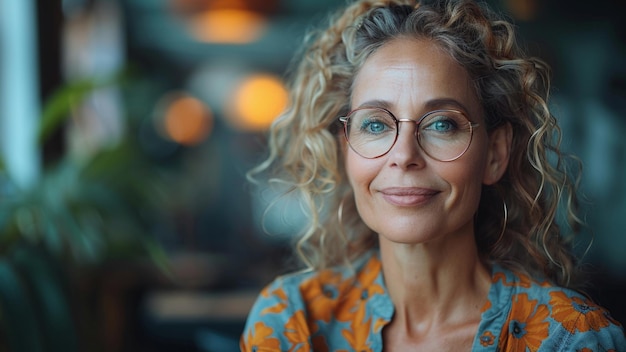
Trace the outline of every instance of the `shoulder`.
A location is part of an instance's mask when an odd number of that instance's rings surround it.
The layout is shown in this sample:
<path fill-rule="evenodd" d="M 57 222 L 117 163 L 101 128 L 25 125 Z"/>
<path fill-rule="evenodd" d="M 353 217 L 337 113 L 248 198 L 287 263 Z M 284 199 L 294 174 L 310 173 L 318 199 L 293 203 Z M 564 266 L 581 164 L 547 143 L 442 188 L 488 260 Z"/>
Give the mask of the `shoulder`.
<path fill-rule="evenodd" d="M 527 275 L 510 271 L 505 269 L 494 271 L 493 284 L 504 288 L 508 288 L 510 293 L 509 308 L 509 315 L 503 328 L 502 335 L 503 341 L 517 345 L 554 351 L 577 350 L 611 350 L 622 351 L 626 350 L 626 341 L 623 329 L 619 322 L 613 319 L 608 311 L 586 296 L 574 290 L 554 285 L 548 281 L 534 279 Z"/>
<path fill-rule="evenodd" d="M 380 275 L 380 262 L 374 253 L 370 253 L 357 261 L 350 267 L 344 266 L 315 271 L 303 271 L 278 277 L 262 290 L 249 314 L 241 341 L 242 350 L 249 350 L 245 347 L 254 346 L 258 348 L 265 346 L 286 348 L 286 346 L 314 346 L 320 342 L 315 339 L 320 336 L 322 328 L 335 321 L 347 318 L 349 302 L 358 300 L 364 295 L 363 290 L 374 290 L 378 287 L 374 282 Z"/>
<path fill-rule="evenodd" d="M 288 346 L 298 344 L 305 348 L 311 348 L 310 335 L 305 315 L 304 302 L 299 293 L 299 287 L 308 279 L 315 276 L 315 272 L 301 272 L 279 277 L 262 289 L 249 313 L 240 342 L 240 351 L 276 351 L 283 350 Z M 293 330 L 291 335 L 285 334 L 286 330 Z"/>
<path fill-rule="evenodd" d="M 271 284 L 264 288 L 260 295 L 260 299 L 269 298 L 274 300 L 279 299 L 297 306 L 309 304 L 311 300 L 321 296 L 333 299 L 343 296 L 356 287 L 369 287 L 379 278 L 381 271 L 381 264 L 377 252 L 373 251 L 363 256 L 349 266 L 340 266 L 314 271 L 302 271 L 277 277 Z"/>
<path fill-rule="evenodd" d="M 255 322 L 262 322 L 270 328 L 282 327 L 286 321 L 292 318 L 295 313 L 304 309 L 305 304 L 301 292 L 301 287 L 307 283 L 316 280 L 319 276 L 319 272 L 309 271 L 300 272 L 279 276 L 261 290 L 248 316 L 248 326 Z"/>

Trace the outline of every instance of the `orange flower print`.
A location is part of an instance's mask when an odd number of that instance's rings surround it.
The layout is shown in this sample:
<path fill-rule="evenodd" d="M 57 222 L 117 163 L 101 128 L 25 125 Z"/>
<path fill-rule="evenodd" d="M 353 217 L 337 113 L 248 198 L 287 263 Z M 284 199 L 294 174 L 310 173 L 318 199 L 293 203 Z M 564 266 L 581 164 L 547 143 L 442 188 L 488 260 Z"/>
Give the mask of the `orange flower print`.
<path fill-rule="evenodd" d="M 487 301 L 483 307 L 482 306 L 481 313 L 486 311 L 490 309 L 492 306 L 492 304 L 490 300 L 487 300 Z"/>
<path fill-rule="evenodd" d="M 342 321 L 351 321 L 355 319 L 355 315 L 362 305 L 364 306 L 368 298 L 377 293 L 384 293 L 383 288 L 379 285 L 372 284 L 371 286 L 364 288 L 354 287 L 343 297 L 340 309 L 337 310 L 336 315 L 337 320 Z"/>
<path fill-rule="evenodd" d="M 291 352 L 311 352 L 311 347 L 309 343 L 309 338 L 310 334 L 304 313 L 302 310 L 298 310 L 287 322 L 285 325 L 284 335 L 290 343 L 291 347 L 288 351 Z"/>
<path fill-rule="evenodd" d="M 593 350 L 589 348 L 584 348 L 580 350 L 575 351 L 578 352 L 593 352 Z"/>
<path fill-rule="evenodd" d="M 287 307 L 287 297 L 282 287 L 280 287 L 270 293 L 268 289 L 264 289 L 261 293 L 262 297 L 268 298 L 272 295 L 278 297 L 279 301 L 276 305 L 268 307 L 262 310 L 261 315 L 264 315 L 270 313 L 279 313 Z"/>
<path fill-rule="evenodd" d="M 384 327 L 385 326 L 386 326 L 388 322 L 387 320 L 382 318 L 378 318 L 374 324 L 374 327 L 373 332 L 376 333 L 380 333 Z"/>
<path fill-rule="evenodd" d="M 501 339 L 499 349 L 510 351 L 537 351 L 541 345 L 542 341 L 548 337 L 548 332 L 549 324 L 546 320 L 549 314 L 548 306 L 544 305 L 537 305 L 537 300 L 529 300 L 526 292 L 513 297 L 514 303 L 507 322 L 503 329 L 503 334 L 506 338 Z"/>
<path fill-rule="evenodd" d="M 362 293 L 362 299 L 366 299 L 370 297 L 375 294 L 384 294 L 384 288 L 380 285 L 375 283 L 376 279 L 380 273 L 381 269 L 381 264 L 377 257 L 373 257 L 367 264 L 358 276 L 357 280 L 361 287 L 367 289 L 366 293 Z"/>
<path fill-rule="evenodd" d="M 481 344 L 483 347 L 487 347 L 493 345 L 495 340 L 495 337 L 491 331 L 485 331 L 480 337 L 479 339 Z"/>
<path fill-rule="evenodd" d="M 260 293 L 261 296 L 265 298 L 269 297 L 270 295 L 270 287 L 268 286 L 266 286 Z"/>
<path fill-rule="evenodd" d="M 368 337 L 370 333 L 370 326 L 371 318 L 365 319 L 365 305 L 361 305 L 356 313 L 355 318 L 350 325 L 350 329 L 343 329 L 342 334 L 351 347 L 351 351 L 370 351 L 368 344 Z"/>
<path fill-rule="evenodd" d="M 310 320 L 315 321 L 320 321 L 329 322 L 338 304 L 338 298 L 350 287 L 351 281 L 342 279 L 342 275 L 331 270 L 323 270 L 315 277 L 304 282 L 300 287 L 301 292 L 303 297 L 303 301 L 307 303 L 307 310 Z"/>
<path fill-rule="evenodd" d="M 550 283 L 546 281 L 540 282 L 533 281 L 528 275 L 521 273 L 514 273 L 517 277 L 517 281 L 507 281 L 506 273 L 498 272 L 493 275 L 492 282 L 496 283 L 501 280 L 503 286 L 513 286 L 526 288 L 530 288 L 533 283 L 543 287 L 547 287 L 550 286 Z"/>
<path fill-rule="evenodd" d="M 373 284 L 381 270 L 381 264 L 380 260 L 376 257 L 372 257 L 367 263 L 357 277 L 357 281 L 361 284 L 362 287 L 367 287 Z"/>
<path fill-rule="evenodd" d="M 542 287 L 546 287 L 551 286 L 550 282 L 545 280 L 540 282 L 533 279 L 529 276 L 525 274 L 517 272 L 514 274 L 518 277 L 519 283 L 518 285 L 525 288 L 529 288 L 532 284 L 538 285 Z"/>
<path fill-rule="evenodd" d="M 591 330 L 598 331 L 603 328 L 609 326 L 610 322 L 606 317 L 605 311 L 590 300 L 581 298 L 577 296 L 570 297 L 562 291 L 550 292 L 551 299 L 550 303 L 552 307 L 552 317 L 562 325 L 567 330 L 573 334 L 577 330 L 581 332 L 585 332 Z"/>
<path fill-rule="evenodd" d="M 498 281 L 502 281 L 502 285 L 505 286 L 519 286 L 527 288 L 531 286 L 529 282 L 525 282 L 521 276 L 519 284 L 513 281 L 507 281 L 507 277 L 505 273 L 501 272 L 498 272 L 493 275 L 492 281 L 493 283 L 497 283 Z"/>
<path fill-rule="evenodd" d="M 358 285 L 353 286 L 350 291 L 345 294 L 341 304 L 341 308 L 336 313 L 337 320 L 342 321 L 349 321 L 353 320 L 356 313 L 360 306 L 364 304 L 367 299 L 376 294 L 384 294 L 384 289 L 381 285 L 374 283 L 379 274 L 381 269 L 381 264 L 377 257 L 372 257 L 357 277 L 357 281 Z"/>
<path fill-rule="evenodd" d="M 278 351 L 280 348 L 280 342 L 277 338 L 269 337 L 273 334 L 273 329 L 267 326 L 262 322 L 256 322 L 252 331 L 248 331 L 248 334 L 245 340 L 246 341 L 242 340 L 240 346 L 242 351 L 254 351 L 271 350 Z"/>

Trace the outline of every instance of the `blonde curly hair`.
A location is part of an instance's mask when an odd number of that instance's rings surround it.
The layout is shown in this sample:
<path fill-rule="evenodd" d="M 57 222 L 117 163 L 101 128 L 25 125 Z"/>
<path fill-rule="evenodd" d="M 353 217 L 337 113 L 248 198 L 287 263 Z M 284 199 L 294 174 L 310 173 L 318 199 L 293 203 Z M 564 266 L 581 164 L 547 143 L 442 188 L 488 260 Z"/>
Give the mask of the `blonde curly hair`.
<path fill-rule="evenodd" d="M 360 219 L 344 169 L 339 138 L 343 138 L 337 118 L 349 111 L 353 79 L 367 58 L 386 42 L 398 37 L 426 38 L 436 43 L 468 71 L 483 107 L 488 132 L 504 124 L 511 124 L 513 133 L 510 161 L 505 175 L 494 186 L 484 186 L 479 207 L 475 216 L 475 235 L 479 253 L 484 260 L 545 277 L 563 286 L 570 286 L 577 265 L 568 243 L 583 223 L 577 215 L 577 188 L 580 163 L 560 151 L 560 130 L 547 105 L 550 88 L 550 69 L 542 60 L 526 56 L 517 43 L 513 25 L 485 6 L 469 0 L 446 0 L 424 6 L 409 0 L 360 0 L 349 5 L 332 17 L 328 28 L 309 34 L 296 66 L 290 77 L 290 106 L 272 125 L 269 135 L 269 157 L 250 173 L 252 179 L 266 173 L 270 181 L 287 187 L 287 193 L 296 191 L 310 220 L 295 246 L 300 259 L 312 270 L 350 262 L 377 245 L 377 237 Z M 563 211 L 568 234 L 561 230 L 557 217 Z"/>

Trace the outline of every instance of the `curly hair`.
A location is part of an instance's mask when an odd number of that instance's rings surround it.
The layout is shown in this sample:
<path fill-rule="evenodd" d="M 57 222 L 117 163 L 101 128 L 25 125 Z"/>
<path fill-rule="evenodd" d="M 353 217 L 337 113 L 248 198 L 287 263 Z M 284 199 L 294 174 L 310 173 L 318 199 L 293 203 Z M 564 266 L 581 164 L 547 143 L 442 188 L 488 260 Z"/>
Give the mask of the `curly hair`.
<path fill-rule="evenodd" d="M 514 25 L 484 5 L 468 0 L 446 0 L 422 5 L 410 0 L 361 0 L 350 4 L 331 18 L 329 27 L 308 35 L 296 66 L 290 77 L 290 106 L 272 125 L 269 136 L 269 157 L 251 173 L 251 177 L 268 171 L 271 183 L 286 185 L 289 192 L 297 192 L 310 220 L 296 245 L 298 255 L 310 269 L 320 269 L 335 265 L 348 263 L 377 245 L 377 237 L 360 219 L 344 169 L 339 138 L 343 138 L 336 118 L 349 111 L 353 80 L 368 57 L 385 43 L 398 37 L 426 39 L 437 44 L 468 72 L 483 108 L 488 132 L 504 124 L 510 124 L 513 132 L 509 165 L 503 177 L 493 186 L 484 186 L 475 219 L 475 236 L 479 254 L 485 260 L 544 277 L 564 286 L 570 286 L 576 270 L 576 261 L 571 251 L 571 240 L 583 223 L 579 217 L 576 191 L 581 167 L 579 162 L 560 150 L 560 130 L 548 107 L 550 88 L 550 69 L 545 63 L 524 53 L 517 42 Z M 560 213 L 565 214 L 563 225 L 558 220 Z"/>

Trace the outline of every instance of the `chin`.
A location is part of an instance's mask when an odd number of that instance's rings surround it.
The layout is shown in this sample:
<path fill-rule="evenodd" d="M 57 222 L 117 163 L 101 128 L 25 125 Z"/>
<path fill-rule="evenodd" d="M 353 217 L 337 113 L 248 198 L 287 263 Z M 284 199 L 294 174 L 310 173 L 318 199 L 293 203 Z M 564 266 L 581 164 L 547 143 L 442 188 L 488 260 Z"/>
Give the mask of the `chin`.
<path fill-rule="evenodd" d="M 407 234 L 401 235 L 403 234 L 385 235 L 379 234 L 379 239 L 398 244 L 412 245 L 425 244 L 437 238 L 435 237 L 429 237 L 431 238 L 419 236 L 415 234 Z"/>
<path fill-rule="evenodd" d="M 419 244 L 428 242 L 441 237 L 442 231 L 431 228 L 424 228 L 423 224 L 407 223 L 400 226 L 395 226 L 392 228 L 384 228 L 377 232 L 381 238 L 394 243 L 405 244 Z"/>

